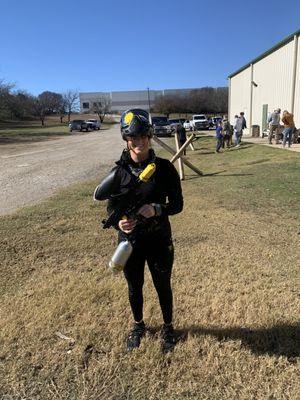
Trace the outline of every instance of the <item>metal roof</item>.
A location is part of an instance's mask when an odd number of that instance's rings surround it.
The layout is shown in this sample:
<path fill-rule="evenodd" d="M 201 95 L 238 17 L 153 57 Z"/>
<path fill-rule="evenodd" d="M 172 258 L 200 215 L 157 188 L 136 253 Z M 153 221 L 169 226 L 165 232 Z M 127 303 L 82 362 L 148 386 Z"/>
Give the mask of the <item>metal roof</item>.
<path fill-rule="evenodd" d="M 239 69 L 228 76 L 228 78 L 231 78 L 244 70 L 250 66 L 250 65 L 255 63 L 272 53 L 276 50 L 293 40 L 293 39 L 295 35 L 298 36 L 300 35 L 300 29 L 298 30 L 282 40 L 271 48 L 260 55 Z"/>

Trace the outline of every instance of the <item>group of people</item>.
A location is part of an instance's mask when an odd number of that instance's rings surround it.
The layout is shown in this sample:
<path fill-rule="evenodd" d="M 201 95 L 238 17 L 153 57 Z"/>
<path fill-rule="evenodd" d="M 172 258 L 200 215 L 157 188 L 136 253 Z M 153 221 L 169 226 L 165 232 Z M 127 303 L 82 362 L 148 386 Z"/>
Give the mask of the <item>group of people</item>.
<path fill-rule="evenodd" d="M 282 146 L 285 147 L 287 143 L 288 147 L 290 147 L 293 141 L 293 135 L 295 128 L 294 118 L 293 114 L 284 109 L 281 120 L 284 126 L 284 129 L 282 133 L 283 138 L 282 139 Z M 279 144 L 280 138 L 280 120 L 281 108 L 277 108 L 271 113 L 268 118 L 269 129 L 268 140 L 269 144 L 272 144 L 273 135 L 275 134 L 275 144 Z"/>
<path fill-rule="evenodd" d="M 242 111 L 239 115 L 235 115 L 233 124 L 232 126 L 225 116 L 218 124 L 216 128 L 216 153 L 219 153 L 221 148 L 226 146 L 227 148 L 233 146 L 233 136 L 234 138 L 234 143 L 235 147 L 240 147 L 244 129 L 247 128 L 246 120 Z M 286 146 L 291 147 L 293 140 L 293 135 L 296 129 L 295 126 L 293 114 L 285 110 L 283 113 L 281 118 L 281 109 L 277 108 L 269 115 L 268 120 L 269 129 L 268 138 L 268 143 L 272 145 L 273 136 L 275 136 L 275 143 L 279 144 L 281 139 L 280 126 L 280 121 L 282 121 L 284 128 L 282 132 L 282 147 L 285 148 Z"/>
<path fill-rule="evenodd" d="M 231 125 L 229 120 L 225 117 L 217 124 L 216 131 L 216 153 L 220 152 L 221 148 L 227 147 L 228 148 L 233 145 L 233 136 L 234 138 L 234 143 L 235 147 L 240 147 L 241 141 L 243 135 L 243 131 L 247 126 L 246 120 L 244 116 L 244 112 L 240 112 L 240 115 L 235 115 L 233 125 Z"/>

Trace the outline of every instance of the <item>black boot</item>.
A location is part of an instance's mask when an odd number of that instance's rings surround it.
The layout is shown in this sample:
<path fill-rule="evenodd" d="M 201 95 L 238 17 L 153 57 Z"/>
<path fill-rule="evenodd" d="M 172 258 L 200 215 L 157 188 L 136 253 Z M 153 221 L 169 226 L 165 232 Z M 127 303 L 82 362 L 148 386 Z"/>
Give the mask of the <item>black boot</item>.
<path fill-rule="evenodd" d="M 140 345 L 141 339 L 145 334 L 146 330 L 144 322 L 143 321 L 139 323 L 134 323 L 133 328 L 130 332 L 127 339 L 127 349 L 128 351 L 132 351 L 134 349 L 139 347 Z"/>
<path fill-rule="evenodd" d="M 172 324 L 168 325 L 164 324 L 162 327 L 161 332 L 162 345 L 162 349 L 163 353 L 167 353 L 172 351 L 174 348 L 176 344 L 176 338 L 174 332 L 174 330 Z"/>

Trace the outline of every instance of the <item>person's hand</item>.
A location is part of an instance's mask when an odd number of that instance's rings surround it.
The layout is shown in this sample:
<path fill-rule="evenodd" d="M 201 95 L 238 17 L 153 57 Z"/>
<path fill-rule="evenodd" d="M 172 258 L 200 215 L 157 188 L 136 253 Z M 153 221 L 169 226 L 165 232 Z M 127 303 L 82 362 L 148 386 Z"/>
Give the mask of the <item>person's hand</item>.
<path fill-rule="evenodd" d="M 145 204 L 139 209 L 137 213 L 141 215 L 146 218 L 150 218 L 155 216 L 156 213 L 155 210 L 154 206 L 153 206 L 149 204 Z"/>
<path fill-rule="evenodd" d="M 132 232 L 136 225 L 136 220 L 130 219 L 123 219 L 119 221 L 118 225 L 121 231 L 122 231 L 127 234 L 130 234 Z"/>

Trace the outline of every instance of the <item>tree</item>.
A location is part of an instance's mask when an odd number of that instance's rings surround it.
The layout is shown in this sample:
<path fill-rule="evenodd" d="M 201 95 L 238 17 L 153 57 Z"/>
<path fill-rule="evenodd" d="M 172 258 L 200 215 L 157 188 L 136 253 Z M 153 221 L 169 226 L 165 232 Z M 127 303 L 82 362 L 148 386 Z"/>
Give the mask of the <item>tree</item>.
<path fill-rule="evenodd" d="M 215 88 L 209 87 L 205 87 L 203 88 L 195 89 L 191 91 L 188 100 L 188 106 L 189 112 L 194 113 L 226 113 L 228 105 L 228 88 L 226 87 Z"/>
<path fill-rule="evenodd" d="M 101 122 L 102 124 L 104 120 L 106 114 L 110 112 L 111 108 L 111 99 L 105 96 L 102 96 L 98 98 L 93 102 L 92 111 L 97 114 Z"/>
<path fill-rule="evenodd" d="M 34 113 L 34 100 L 35 100 L 33 96 L 25 91 L 20 90 L 14 93 L 11 99 L 10 106 L 11 114 L 11 118 L 23 119 L 30 118 Z"/>
<path fill-rule="evenodd" d="M 11 109 L 10 105 L 12 100 L 12 92 L 11 92 L 14 86 L 13 84 L 5 83 L 4 80 L 0 79 L 0 118 L 4 119 L 10 117 L 11 117 Z"/>
<path fill-rule="evenodd" d="M 33 111 L 34 115 L 38 117 L 41 121 L 43 127 L 46 115 L 46 104 L 44 104 L 43 100 L 44 99 L 39 96 L 35 98 L 34 97 L 33 106 Z"/>
<path fill-rule="evenodd" d="M 45 114 L 48 115 L 54 114 L 59 112 L 61 105 L 63 101 L 63 97 L 61 94 L 49 91 L 43 91 L 39 96 L 40 101 L 42 102 L 45 108 Z"/>
<path fill-rule="evenodd" d="M 66 102 L 63 96 L 62 97 L 61 102 L 59 108 L 58 113 L 59 111 L 60 118 L 60 122 L 63 123 L 63 119 L 66 113 L 66 109 L 67 107 Z"/>
<path fill-rule="evenodd" d="M 154 104 L 154 111 L 166 115 L 168 118 L 171 113 L 226 113 L 228 105 L 228 88 L 226 87 L 215 88 L 209 87 L 205 87 L 197 89 L 191 90 L 189 94 L 184 96 L 173 94 L 163 95 L 156 98 Z"/>
<path fill-rule="evenodd" d="M 63 93 L 62 97 L 63 99 L 63 104 L 65 108 L 65 112 L 67 113 L 68 117 L 68 122 L 69 124 L 70 120 L 71 113 L 78 110 L 78 104 L 79 96 L 77 91 L 68 90 L 67 92 Z"/>

